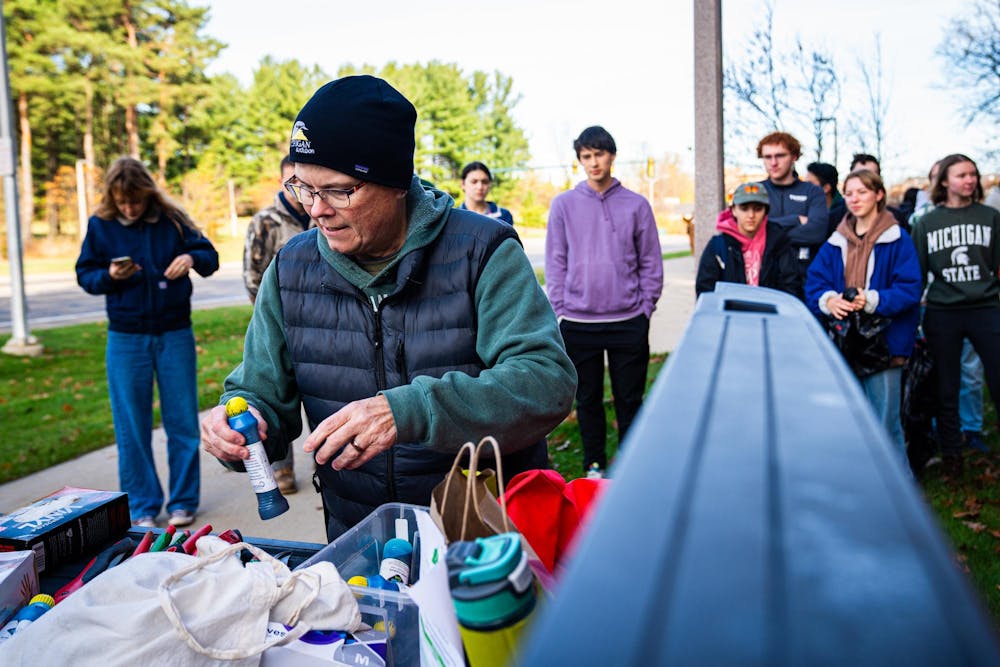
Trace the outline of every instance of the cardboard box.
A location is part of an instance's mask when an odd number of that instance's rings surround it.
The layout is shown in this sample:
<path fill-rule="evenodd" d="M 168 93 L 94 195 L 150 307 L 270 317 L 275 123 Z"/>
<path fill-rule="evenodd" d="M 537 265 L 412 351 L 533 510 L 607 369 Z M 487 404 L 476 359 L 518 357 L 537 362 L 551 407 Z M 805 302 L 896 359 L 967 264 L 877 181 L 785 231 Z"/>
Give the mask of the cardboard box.
<path fill-rule="evenodd" d="M 126 493 L 65 487 L 31 504 L 0 517 L 0 552 L 31 550 L 34 554 L 37 573 L 42 573 L 56 565 L 90 556 L 125 534 L 131 525 Z"/>
<path fill-rule="evenodd" d="M 15 613 L 29 602 L 31 598 L 39 592 L 39 583 L 34 560 L 33 553 L 29 551 L 0 553 L 0 625 L 6 623 Z"/>

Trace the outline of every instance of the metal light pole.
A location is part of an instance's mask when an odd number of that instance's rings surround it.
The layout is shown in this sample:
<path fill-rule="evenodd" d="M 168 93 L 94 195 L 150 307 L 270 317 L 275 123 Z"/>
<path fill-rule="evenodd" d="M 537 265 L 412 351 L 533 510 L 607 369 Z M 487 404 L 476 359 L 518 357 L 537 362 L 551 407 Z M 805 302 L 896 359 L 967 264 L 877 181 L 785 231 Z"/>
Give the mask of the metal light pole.
<path fill-rule="evenodd" d="M 78 159 L 75 164 L 77 189 L 78 217 L 78 230 L 79 240 L 82 242 L 86 235 L 88 223 L 88 214 L 87 187 L 85 171 L 86 165 L 86 161 L 82 159 Z"/>
<path fill-rule="evenodd" d="M 717 213 L 724 208 L 724 193 L 722 77 L 721 0 L 694 0 L 694 59 L 695 173 L 694 253 L 696 257 L 714 233 L 714 223 Z"/>
<path fill-rule="evenodd" d="M 25 356 L 37 356 L 44 350 L 35 337 L 31 336 L 27 320 L 23 273 L 18 198 L 16 183 L 16 168 L 14 139 L 7 68 L 7 59 L 4 18 L 0 10 L 0 176 L 3 180 L 7 238 L 7 248 L 11 277 L 11 310 L 12 336 L 2 348 L 3 353 Z"/>

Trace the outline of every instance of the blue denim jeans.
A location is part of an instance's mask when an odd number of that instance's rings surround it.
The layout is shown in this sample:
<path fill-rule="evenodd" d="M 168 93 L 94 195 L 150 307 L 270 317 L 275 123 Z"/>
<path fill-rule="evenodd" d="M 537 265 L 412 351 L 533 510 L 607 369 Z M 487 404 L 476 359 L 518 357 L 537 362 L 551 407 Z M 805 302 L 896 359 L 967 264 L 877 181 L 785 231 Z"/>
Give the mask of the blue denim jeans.
<path fill-rule="evenodd" d="M 902 367 L 888 369 L 868 376 L 860 380 L 864 391 L 873 408 L 876 415 L 887 431 L 901 461 L 908 472 L 909 470 L 900 412 Z"/>
<path fill-rule="evenodd" d="M 200 496 L 200 479 L 198 407 L 197 403 L 195 342 L 193 330 L 189 327 L 157 335 L 108 332 L 106 355 L 107 377 L 119 459 L 120 489 L 128 493 L 132 520 L 145 516 L 157 516 L 163 507 L 164 495 L 155 467 L 152 449 L 153 393 L 154 375 L 159 389 L 162 422 L 167 435 L 169 474 L 169 500 L 166 511 L 182 509 L 194 512 L 198 509 Z"/>
<path fill-rule="evenodd" d="M 963 431 L 981 432 L 983 427 L 983 391 L 984 372 L 982 363 L 971 342 L 967 338 L 963 341 L 961 361 L 961 381 L 958 408 L 961 427 Z"/>

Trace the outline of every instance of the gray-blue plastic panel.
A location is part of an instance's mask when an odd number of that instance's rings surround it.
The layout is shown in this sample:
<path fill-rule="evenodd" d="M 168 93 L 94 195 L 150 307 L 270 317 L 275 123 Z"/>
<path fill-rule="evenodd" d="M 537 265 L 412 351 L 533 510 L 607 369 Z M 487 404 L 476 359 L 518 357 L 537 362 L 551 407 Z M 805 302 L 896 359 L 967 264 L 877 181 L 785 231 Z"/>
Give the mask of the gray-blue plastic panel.
<path fill-rule="evenodd" d="M 953 559 L 921 496 L 866 401 L 860 387 L 810 313 L 797 300 L 774 290 L 721 284 L 716 292 L 703 295 L 681 342 L 647 398 L 614 469 L 612 483 L 554 597 L 535 624 L 519 661 L 527 665 L 885 665 L 1000 665 L 1000 653 L 994 632 Z"/>

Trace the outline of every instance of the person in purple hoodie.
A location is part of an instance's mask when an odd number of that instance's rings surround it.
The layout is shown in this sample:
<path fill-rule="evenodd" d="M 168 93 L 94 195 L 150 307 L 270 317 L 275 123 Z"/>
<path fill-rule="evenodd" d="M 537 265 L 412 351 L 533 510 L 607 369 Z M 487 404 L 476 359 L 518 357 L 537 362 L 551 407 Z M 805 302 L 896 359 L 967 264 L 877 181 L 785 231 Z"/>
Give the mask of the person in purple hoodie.
<path fill-rule="evenodd" d="M 585 129 L 572 145 L 588 179 L 552 200 L 546 239 L 545 280 L 549 299 L 558 318 L 566 349 L 578 373 L 577 414 L 584 450 L 584 469 L 589 477 L 603 477 L 606 466 L 606 422 L 603 401 L 605 352 L 607 357 L 620 444 L 642 403 L 649 360 L 649 320 L 663 289 L 662 254 L 652 209 L 646 199 L 622 186 L 610 173 L 617 154 L 614 139 L 603 127 L 595 126 Z"/>

